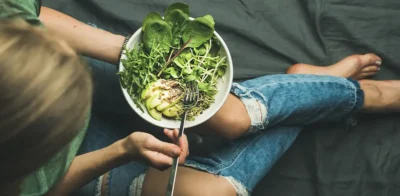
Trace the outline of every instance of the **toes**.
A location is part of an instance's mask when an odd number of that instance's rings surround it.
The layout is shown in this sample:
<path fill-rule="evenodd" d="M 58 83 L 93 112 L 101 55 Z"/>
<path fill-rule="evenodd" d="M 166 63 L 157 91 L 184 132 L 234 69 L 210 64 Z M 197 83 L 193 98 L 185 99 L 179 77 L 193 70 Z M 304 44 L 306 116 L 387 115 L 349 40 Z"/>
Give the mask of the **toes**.
<path fill-rule="evenodd" d="M 362 79 L 374 76 L 374 74 L 375 76 L 377 72 L 371 71 L 373 72 L 366 72 L 362 73 L 357 76 L 357 79 Z"/>
<path fill-rule="evenodd" d="M 380 67 L 375 65 L 370 65 L 372 66 L 367 66 L 362 69 L 361 71 L 364 72 L 376 72 L 380 70 Z"/>
<path fill-rule="evenodd" d="M 372 53 L 367 53 L 369 54 L 359 55 L 352 55 L 342 60 L 341 63 L 348 64 L 352 64 L 361 67 L 372 65 L 379 66 L 382 64 L 382 59 L 378 56 Z"/>
<path fill-rule="evenodd" d="M 382 59 L 378 56 L 372 53 L 367 53 L 369 54 L 361 55 L 360 56 L 360 63 L 364 66 L 372 65 L 379 66 L 382 64 Z"/>

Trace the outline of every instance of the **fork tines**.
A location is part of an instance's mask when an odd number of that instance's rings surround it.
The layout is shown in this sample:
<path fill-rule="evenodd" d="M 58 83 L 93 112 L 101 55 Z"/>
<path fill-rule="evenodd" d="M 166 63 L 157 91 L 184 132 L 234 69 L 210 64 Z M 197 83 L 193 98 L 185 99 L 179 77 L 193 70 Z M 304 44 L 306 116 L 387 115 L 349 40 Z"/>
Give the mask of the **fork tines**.
<path fill-rule="evenodd" d="M 189 82 L 187 85 L 185 92 L 184 103 L 184 105 L 189 106 L 189 105 L 193 105 L 197 102 L 199 95 L 199 90 L 197 84 L 194 82 Z"/>

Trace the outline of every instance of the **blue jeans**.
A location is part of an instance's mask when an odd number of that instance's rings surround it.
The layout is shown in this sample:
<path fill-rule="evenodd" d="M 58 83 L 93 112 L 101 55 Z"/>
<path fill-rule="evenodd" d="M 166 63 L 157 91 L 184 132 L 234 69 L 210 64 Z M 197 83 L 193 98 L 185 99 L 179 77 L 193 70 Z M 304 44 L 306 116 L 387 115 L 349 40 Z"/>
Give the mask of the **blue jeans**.
<path fill-rule="evenodd" d="M 234 82 L 231 92 L 242 100 L 247 110 L 251 120 L 251 126 L 247 137 L 242 138 L 209 155 L 200 157 L 192 156 L 187 161 L 185 165 L 224 177 L 236 188 L 238 195 L 249 195 L 255 187 L 267 174 L 274 164 L 292 144 L 304 125 L 320 122 L 330 122 L 345 119 L 361 109 L 364 99 L 364 94 L 357 81 L 338 77 L 309 75 L 291 75 L 284 74 L 265 76 L 246 81 L 240 84 Z"/>
<path fill-rule="evenodd" d="M 338 77 L 307 75 L 272 75 L 249 80 L 239 84 L 235 83 L 232 87 L 231 92 L 242 100 L 246 107 L 250 117 L 252 125 L 247 136 L 227 144 L 211 153 L 203 156 L 195 155 L 189 156 L 186 165 L 203 171 L 221 176 L 228 180 L 236 188 L 238 195 L 249 195 L 256 185 L 263 179 L 274 164 L 292 144 L 301 130 L 303 125 L 318 122 L 339 120 L 347 117 L 361 108 L 363 104 L 364 95 L 357 82 L 352 80 Z M 130 109 L 121 92 L 115 66 L 102 62 L 90 59 L 89 63 L 93 73 L 96 87 L 92 117 L 88 131 L 79 153 L 90 152 L 107 146 L 129 134 L 134 130 L 145 130 L 145 123 Z M 113 169 L 110 173 L 108 181 L 108 195 L 114 196 L 133 195 L 140 195 L 143 181 L 148 166 L 136 162 L 132 162 L 123 166 Z M 75 195 L 98 195 L 101 183 L 100 177 L 78 191 Z M 158 129 L 150 126 L 149 130 Z M 140 123 L 131 123 L 135 121 Z"/>

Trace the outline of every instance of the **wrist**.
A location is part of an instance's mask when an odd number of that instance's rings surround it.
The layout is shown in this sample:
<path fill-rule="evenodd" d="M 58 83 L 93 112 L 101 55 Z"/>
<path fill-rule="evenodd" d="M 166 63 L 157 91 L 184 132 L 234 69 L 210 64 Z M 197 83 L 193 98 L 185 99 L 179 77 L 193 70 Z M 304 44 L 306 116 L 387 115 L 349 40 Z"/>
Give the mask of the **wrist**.
<path fill-rule="evenodd" d="M 135 152 L 131 152 L 127 149 L 130 149 L 126 146 L 127 144 L 126 139 L 122 139 L 118 141 L 111 145 L 114 150 L 121 161 L 125 163 L 130 162 L 133 158 L 132 154 Z"/>
<path fill-rule="evenodd" d="M 120 50 L 119 53 L 117 62 L 119 66 L 120 63 L 120 60 L 122 56 L 127 43 L 129 40 L 131 36 L 130 35 L 123 37 L 124 36 L 119 36 L 118 40 L 119 50 Z M 121 42 L 122 40 L 122 44 Z"/>
<path fill-rule="evenodd" d="M 114 49 L 115 53 L 112 55 L 116 58 L 112 60 L 115 64 L 119 64 L 119 62 L 123 49 L 124 46 L 126 41 L 126 37 L 119 35 L 113 34 L 112 37 L 113 41 L 110 43 L 114 43 Z"/>
<path fill-rule="evenodd" d="M 113 38 L 111 39 L 115 40 L 112 42 L 115 43 L 115 47 L 121 49 L 123 47 L 125 40 L 126 37 L 125 36 L 113 34 L 112 36 Z"/>

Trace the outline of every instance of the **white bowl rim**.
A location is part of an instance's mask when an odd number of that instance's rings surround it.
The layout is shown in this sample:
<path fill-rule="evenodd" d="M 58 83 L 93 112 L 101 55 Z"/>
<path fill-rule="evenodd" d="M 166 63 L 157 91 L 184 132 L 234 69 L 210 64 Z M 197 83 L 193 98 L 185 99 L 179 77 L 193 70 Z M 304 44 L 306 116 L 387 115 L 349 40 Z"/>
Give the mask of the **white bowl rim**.
<path fill-rule="evenodd" d="M 232 86 L 233 78 L 233 64 L 230 52 L 225 42 L 219 34 L 214 30 L 214 34 L 224 49 L 228 62 L 228 66 L 230 71 L 224 74 L 229 74 L 228 77 L 229 81 L 223 81 L 228 83 L 229 90 L 224 90 L 222 97 L 222 101 L 213 103 L 209 106 L 210 111 L 206 113 L 201 120 L 197 120 L 197 118 L 191 123 L 185 123 L 184 128 L 189 128 L 197 126 L 203 123 L 211 118 L 222 107 L 230 93 L 230 87 Z M 156 120 L 149 115 L 150 119 L 142 116 L 146 112 L 142 112 L 136 105 L 133 101 L 126 89 L 124 89 L 121 84 L 120 86 L 126 100 L 133 110 L 145 120 L 149 123 L 158 127 L 165 128 L 179 128 L 180 121 L 176 120 L 177 127 L 166 127 L 162 125 L 162 121 Z M 134 38 L 138 36 L 142 33 L 142 28 L 139 28 L 130 38 L 125 46 L 129 46 L 133 45 Z M 123 71 L 124 67 L 121 60 L 118 69 L 118 71 Z M 127 55 L 121 55 L 121 59 L 125 58 Z M 214 107 L 216 109 L 210 109 Z M 189 18 L 192 20 L 194 18 Z"/>

